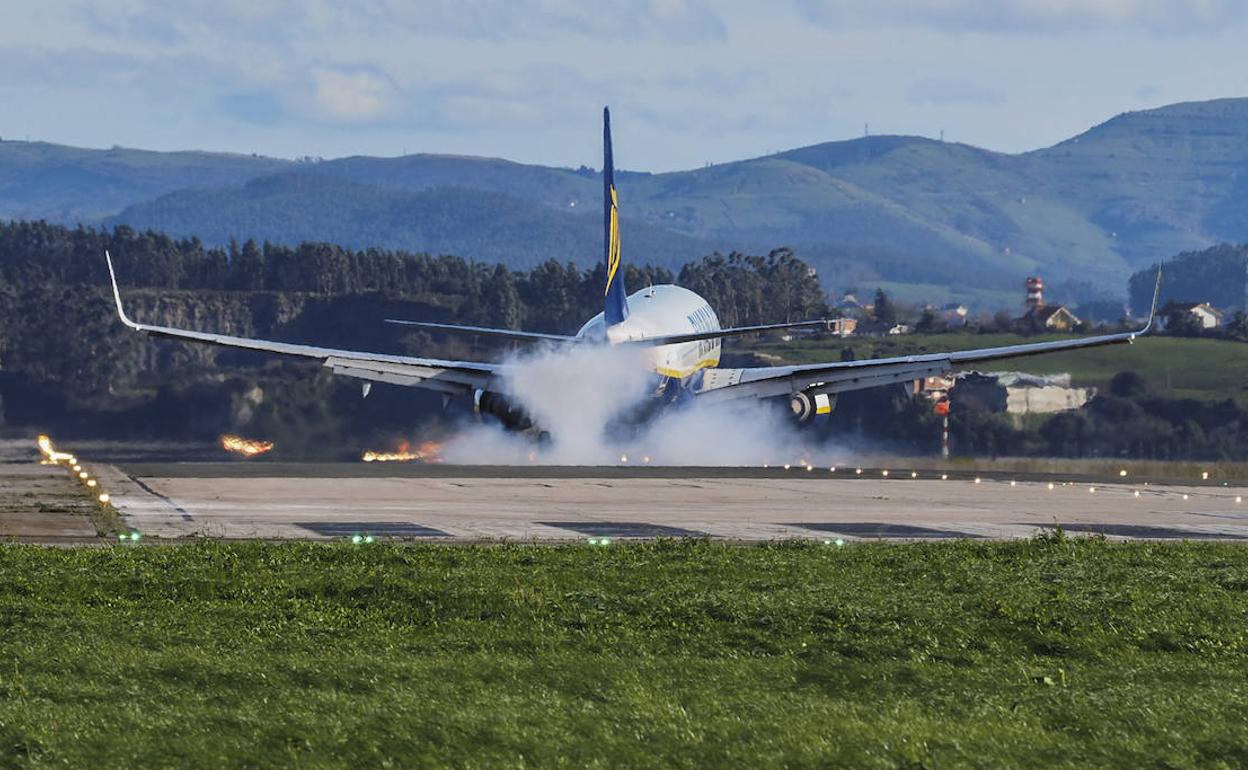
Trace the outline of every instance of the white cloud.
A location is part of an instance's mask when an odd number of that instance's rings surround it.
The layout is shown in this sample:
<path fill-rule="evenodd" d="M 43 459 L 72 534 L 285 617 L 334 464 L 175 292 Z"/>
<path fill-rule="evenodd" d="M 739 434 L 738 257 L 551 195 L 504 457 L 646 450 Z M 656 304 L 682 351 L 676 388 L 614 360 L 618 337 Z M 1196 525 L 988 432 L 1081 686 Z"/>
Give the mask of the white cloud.
<path fill-rule="evenodd" d="M 514 39 L 551 39 L 561 35 L 571 34 L 607 40 L 652 39 L 684 42 L 722 39 L 726 28 L 708 0 L 617 0 L 611 4 L 589 3 L 578 0 L 480 0 L 471 4 L 453 0 L 429 0 L 420 4 L 399 0 L 376 0 L 364 4 L 366 13 L 403 23 L 414 33 L 422 35 L 449 35 L 475 38 Z"/>
<path fill-rule="evenodd" d="M 398 109 L 399 93 L 393 82 L 382 74 L 364 69 L 346 70 L 321 67 L 314 70 L 311 75 L 311 92 L 308 101 L 314 117 L 336 122 L 361 123 L 376 121 L 393 115 Z"/>
<path fill-rule="evenodd" d="M 1047 33 L 1108 28 L 1138 28 L 1161 34 L 1193 32 L 1248 20 L 1248 5 L 1240 0 L 896 0 L 884 3 L 868 3 L 857 0 L 794 0 L 799 12 L 809 20 L 827 26 L 877 24 L 1020 33 Z"/>
<path fill-rule="evenodd" d="M 981 104 L 996 104 L 1005 101 L 1005 96 L 1000 92 L 966 80 L 937 78 L 925 78 L 913 83 L 908 92 L 909 100 L 915 104 L 954 104 L 958 103 Z"/>
<path fill-rule="evenodd" d="M 620 162 L 630 168 L 659 170 L 696 166 L 860 134 L 868 121 L 873 132 L 939 134 L 998 150 L 1025 150 L 1059 141 L 1120 111 L 1175 101 L 1247 94 L 1248 74 L 1238 67 L 1248 0 L 795 0 L 762 4 L 738 0 L 621 0 L 608 5 L 562 0 L 192 0 L 174 4 L 152 0 L 44 0 L 9 10 L 0 29 L 0 98 L 22 107 L 0 112 L 0 134 L 99 146 L 194 147 L 285 155 L 392 154 L 415 151 L 481 154 L 574 166 L 596 157 L 600 105 L 613 106 Z"/>

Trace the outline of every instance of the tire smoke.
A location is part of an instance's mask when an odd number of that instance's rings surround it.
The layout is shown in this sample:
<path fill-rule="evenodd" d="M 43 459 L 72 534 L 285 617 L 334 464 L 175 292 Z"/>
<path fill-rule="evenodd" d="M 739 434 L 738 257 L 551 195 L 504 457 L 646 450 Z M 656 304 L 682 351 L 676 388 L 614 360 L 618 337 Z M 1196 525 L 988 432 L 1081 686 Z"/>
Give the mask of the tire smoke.
<path fill-rule="evenodd" d="M 501 386 L 507 397 L 522 405 L 539 426 L 550 434 L 550 442 L 539 444 L 531 436 L 507 432 L 492 419 L 467 425 L 445 443 L 444 456 L 448 462 L 468 464 L 655 465 L 745 466 L 820 463 L 832 461 L 839 452 L 814 445 L 782 410 L 750 398 L 718 405 L 699 404 L 696 397 L 686 397 L 635 425 L 628 420 L 652 407 L 661 381 L 650 362 L 651 349 L 624 346 L 572 345 L 521 354 L 505 360 Z"/>

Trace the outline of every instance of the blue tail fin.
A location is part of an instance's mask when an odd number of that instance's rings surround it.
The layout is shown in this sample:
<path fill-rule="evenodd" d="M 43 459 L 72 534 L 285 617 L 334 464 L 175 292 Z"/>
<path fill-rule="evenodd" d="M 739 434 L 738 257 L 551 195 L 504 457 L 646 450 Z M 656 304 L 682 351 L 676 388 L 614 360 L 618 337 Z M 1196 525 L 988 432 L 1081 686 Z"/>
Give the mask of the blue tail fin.
<path fill-rule="evenodd" d="M 604 297 L 604 321 L 609 326 L 617 324 L 627 319 L 628 309 L 623 276 L 621 272 L 621 248 L 618 212 L 618 200 L 614 182 L 612 146 L 608 108 L 604 107 L 603 115 L 604 125 L 604 159 L 603 174 L 604 196 L 604 248 L 606 273 Z"/>

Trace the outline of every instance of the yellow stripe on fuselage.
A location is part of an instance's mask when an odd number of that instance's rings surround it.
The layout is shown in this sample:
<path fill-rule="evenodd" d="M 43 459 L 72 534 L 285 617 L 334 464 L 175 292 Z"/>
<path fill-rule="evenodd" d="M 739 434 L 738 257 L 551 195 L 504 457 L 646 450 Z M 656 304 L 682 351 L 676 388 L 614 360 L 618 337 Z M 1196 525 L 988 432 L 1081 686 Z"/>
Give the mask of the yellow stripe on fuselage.
<path fill-rule="evenodd" d="M 693 367 L 686 370 L 669 369 L 661 367 L 655 367 L 656 373 L 668 377 L 678 379 L 683 379 L 702 369 L 716 366 L 719 362 L 719 357 L 704 359 L 696 363 Z"/>

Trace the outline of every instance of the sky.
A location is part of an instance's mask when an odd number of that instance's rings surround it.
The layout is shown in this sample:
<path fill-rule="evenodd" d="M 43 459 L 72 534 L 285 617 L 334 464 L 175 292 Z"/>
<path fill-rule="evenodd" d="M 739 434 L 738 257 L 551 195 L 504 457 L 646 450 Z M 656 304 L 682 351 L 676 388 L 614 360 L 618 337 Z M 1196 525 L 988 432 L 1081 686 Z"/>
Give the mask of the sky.
<path fill-rule="evenodd" d="M 287 157 L 440 153 L 483 155 L 557 166 L 600 166 L 600 107 L 612 105 L 617 167 L 655 171 L 690 168 L 864 134 L 916 134 L 1014 153 L 1051 145 L 1118 114 L 1174 102 L 1248 95 L 1243 39 L 1248 31 L 1248 2 L 1233 0 L 621 0 L 609 3 L 552 0 L 138 0 L 0 0 L 0 137 L 87 146 L 226 151 Z"/>

